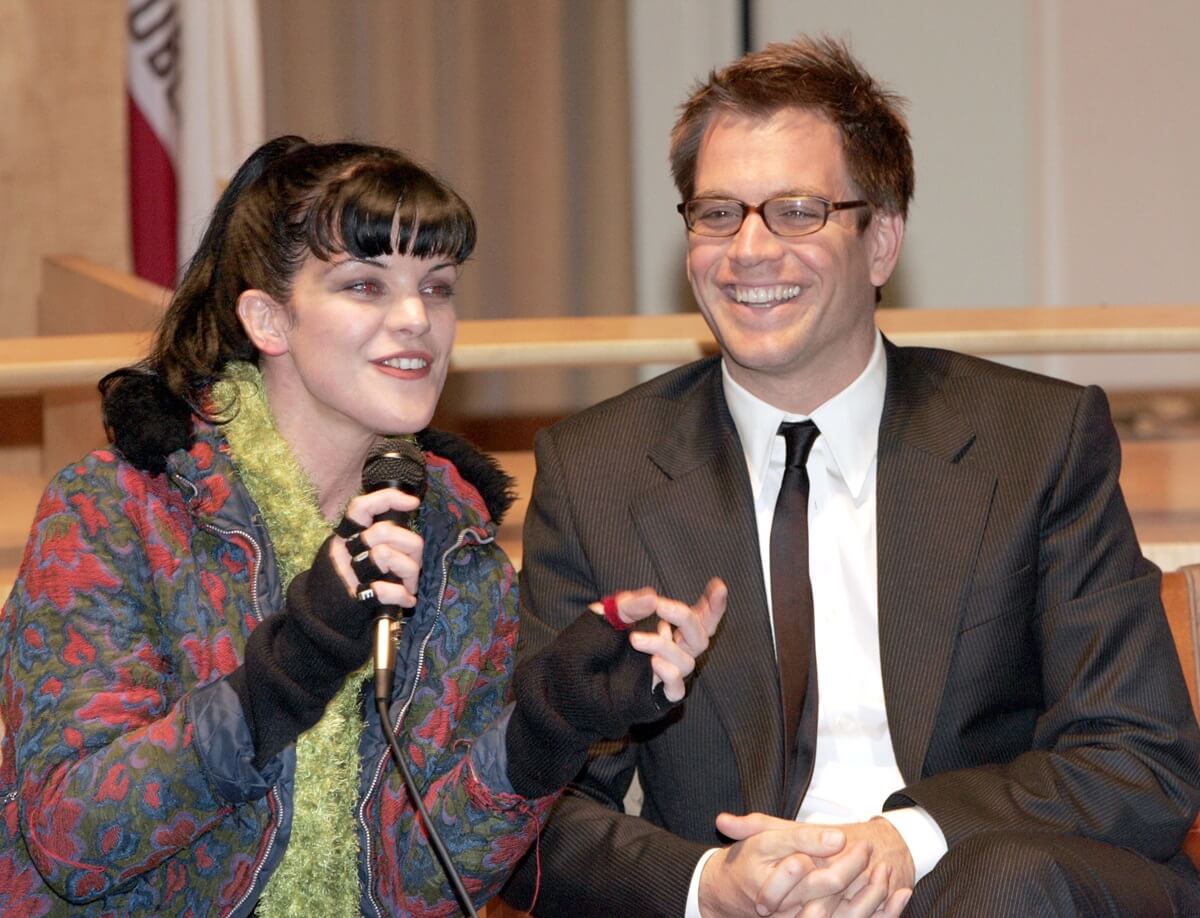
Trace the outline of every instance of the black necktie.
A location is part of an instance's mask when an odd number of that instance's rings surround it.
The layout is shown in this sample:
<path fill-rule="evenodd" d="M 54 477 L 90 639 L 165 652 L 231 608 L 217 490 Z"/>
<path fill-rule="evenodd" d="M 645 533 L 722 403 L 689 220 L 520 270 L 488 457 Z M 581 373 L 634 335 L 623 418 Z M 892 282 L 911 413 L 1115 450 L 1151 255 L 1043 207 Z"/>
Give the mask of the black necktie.
<path fill-rule="evenodd" d="M 770 561 L 772 604 L 784 723 L 786 787 L 792 784 L 793 761 L 810 675 L 810 662 L 815 658 L 812 590 L 809 576 L 808 515 L 809 480 L 805 466 L 809 453 L 819 431 L 812 421 L 781 424 L 779 432 L 786 440 L 785 469 L 774 513 L 770 539 Z M 810 716 L 805 722 L 815 728 L 815 716 Z"/>

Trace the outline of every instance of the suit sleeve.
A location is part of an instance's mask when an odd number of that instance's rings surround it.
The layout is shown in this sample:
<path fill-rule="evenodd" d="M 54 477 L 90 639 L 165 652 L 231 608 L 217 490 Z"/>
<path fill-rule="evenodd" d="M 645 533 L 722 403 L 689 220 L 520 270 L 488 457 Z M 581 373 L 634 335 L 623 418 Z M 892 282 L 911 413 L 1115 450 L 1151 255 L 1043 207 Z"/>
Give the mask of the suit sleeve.
<path fill-rule="evenodd" d="M 915 804 L 925 808 L 941 827 L 951 847 L 981 832 L 1004 829 L 1071 833 L 1136 850 L 1162 861 L 1175 854 L 1200 802 L 1200 740 L 1159 596 L 1160 572 L 1141 554 L 1118 482 L 1121 452 L 1102 392 L 1093 386 L 1081 393 L 1057 478 L 1044 497 L 1039 519 L 1037 593 L 1028 625 L 1040 664 L 1042 701 L 1031 748 L 1006 763 L 947 771 L 921 780 L 888 799 L 888 808 Z"/>
<path fill-rule="evenodd" d="M 706 846 L 687 841 L 623 811 L 623 800 L 633 777 L 636 751 L 632 738 L 595 745 L 586 765 L 553 810 L 537 851 L 531 852 L 518 867 L 503 896 L 514 907 L 530 910 L 536 915 L 598 915 L 625 914 L 678 916 L 684 913 L 691 875 Z M 521 627 L 518 657 L 520 663 L 547 647 L 587 606 L 601 596 L 577 531 L 573 509 L 552 431 L 542 431 L 535 441 L 537 471 L 524 529 L 524 557 L 521 578 Z"/>

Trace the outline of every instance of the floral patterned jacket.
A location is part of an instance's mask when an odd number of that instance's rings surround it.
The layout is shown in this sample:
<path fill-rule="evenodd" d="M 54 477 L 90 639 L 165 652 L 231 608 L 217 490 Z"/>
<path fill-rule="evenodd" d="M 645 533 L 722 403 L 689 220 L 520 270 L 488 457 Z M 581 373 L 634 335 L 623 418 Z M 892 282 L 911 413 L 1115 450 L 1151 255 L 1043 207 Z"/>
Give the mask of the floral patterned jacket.
<path fill-rule="evenodd" d="M 283 597 L 271 544 L 217 430 L 199 424 L 194 447 L 171 454 L 166 475 L 150 476 L 111 451 L 98 451 L 56 475 L 41 500 L 18 579 L 0 620 L 3 739 L 0 778 L 0 913 L 6 916 L 77 915 L 245 915 L 251 911 L 288 844 L 295 758 L 291 745 L 261 772 L 254 769 L 252 739 L 236 694 L 224 677 L 239 665 L 247 635 L 263 617 L 282 609 Z M 504 731 L 517 625 L 516 582 L 480 493 L 459 471 L 487 466 L 476 456 L 459 465 L 431 452 L 421 521 L 426 544 L 418 607 L 403 634 L 391 714 L 418 785 L 475 902 L 488 900 L 535 837 L 553 798 L 527 800 L 513 793 L 505 775 Z M 458 909 L 391 760 L 372 705 L 359 749 L 361 765 L 357 821 L 362 914 L 447 915 Z"/>

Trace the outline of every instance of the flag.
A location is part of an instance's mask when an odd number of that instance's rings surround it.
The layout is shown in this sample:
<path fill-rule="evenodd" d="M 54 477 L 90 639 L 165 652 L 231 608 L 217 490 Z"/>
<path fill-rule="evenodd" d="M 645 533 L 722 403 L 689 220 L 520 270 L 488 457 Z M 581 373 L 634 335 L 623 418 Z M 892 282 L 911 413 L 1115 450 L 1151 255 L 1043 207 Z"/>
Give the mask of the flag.
<path fill-rule="evenodd" d="M 180 72 L 179 13 L 177 0 L 130 0 L 128 9 L 127 90 L 129 125 L 129 167 L 132 249 L 135 274 L 164 286 L 174 286 L 177 263 L 177 204 L 176 153 L 178 137 L 178 111 L 177 94 Z"/>
<path fill-rule="evenodd" d="M 135 273 L 168 287 L 174 285 L 178 267 L 192 254 L 219 194 L 242 161 L 264 139 L 261 51 L 257 3 L 252 0 L 128 0 L 131 217 Z"/>
<path fill-rule="evenodd" d="M 190 258 L 202 234 L 209 215 L 223 189 L 246 157 L 264 141 L 263 77 L 257 0 L 179 0 L 182 14 L 181 48 L 184 63 L 180 93 L 178 206 L 178 236 L 181 258 Z"/>

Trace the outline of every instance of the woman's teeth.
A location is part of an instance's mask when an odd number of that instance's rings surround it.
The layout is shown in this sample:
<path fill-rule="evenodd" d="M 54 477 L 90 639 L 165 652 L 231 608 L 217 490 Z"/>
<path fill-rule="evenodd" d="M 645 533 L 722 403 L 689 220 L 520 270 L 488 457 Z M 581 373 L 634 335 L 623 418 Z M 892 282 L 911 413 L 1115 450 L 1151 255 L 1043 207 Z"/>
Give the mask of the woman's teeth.
<path fill-rule="evenodd" d="M 414 370 L 423 369 L 428 366 L 428 361 L 423 358 L 403 357 L 397 357 L 382 361 L 382 364 L 391 368 L 403 370 Z"/>

